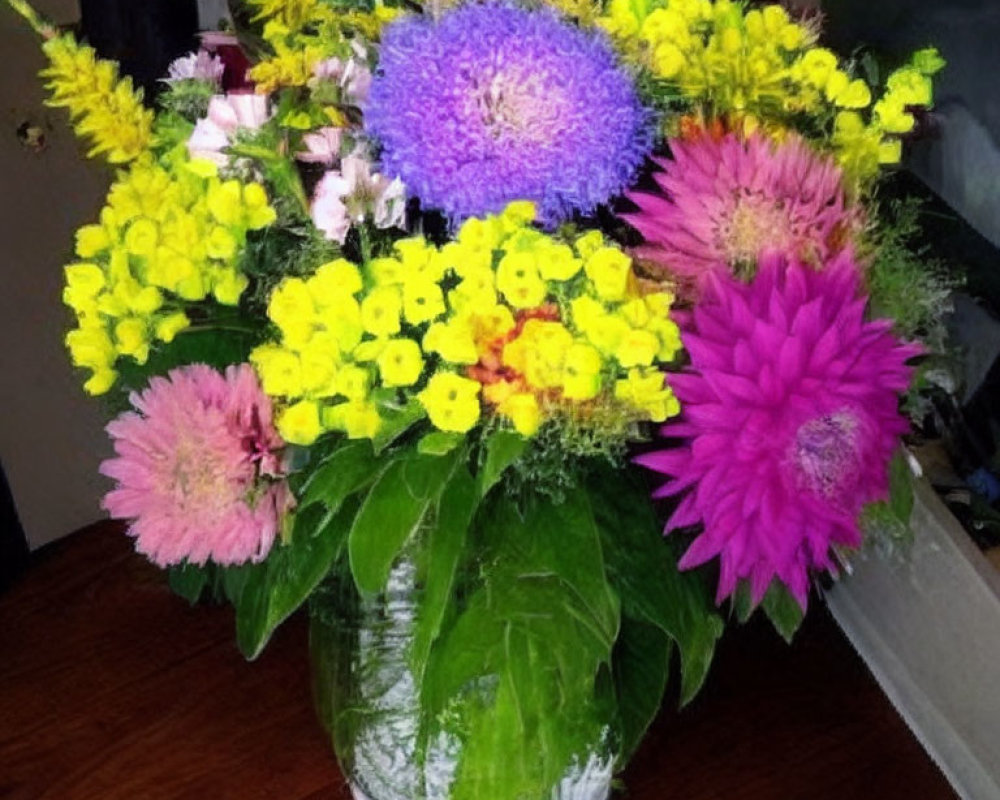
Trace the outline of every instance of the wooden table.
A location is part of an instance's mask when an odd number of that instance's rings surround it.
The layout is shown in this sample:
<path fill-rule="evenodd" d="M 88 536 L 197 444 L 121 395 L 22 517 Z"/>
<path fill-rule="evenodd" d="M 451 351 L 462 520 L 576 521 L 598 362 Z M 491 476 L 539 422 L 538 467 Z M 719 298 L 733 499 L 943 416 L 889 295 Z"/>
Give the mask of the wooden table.
<path fill-rule="evenodd" d="M 191 607 L 168 591 L 161 573 L 132 552 L 130 542 L 115 525 L 105 522 L 37 553 L 30 571 L 0 599 L 0 798 L 15 800 L 158 800 L 349 799 L 349 794 L 313 712 L 309 695 L 305 621 L 299 616 L 283 626 L 257 663 L 245 663 L 234 645 L 232 611 L 225 607 Z M 703 692 L 685 712 L 665 711 L 624 776 L 628 800 L 894 800 L 951 800 L 955 797 L 819 603 L 792 647 L 787 646 L 763 623 L 729 632 Z"/>

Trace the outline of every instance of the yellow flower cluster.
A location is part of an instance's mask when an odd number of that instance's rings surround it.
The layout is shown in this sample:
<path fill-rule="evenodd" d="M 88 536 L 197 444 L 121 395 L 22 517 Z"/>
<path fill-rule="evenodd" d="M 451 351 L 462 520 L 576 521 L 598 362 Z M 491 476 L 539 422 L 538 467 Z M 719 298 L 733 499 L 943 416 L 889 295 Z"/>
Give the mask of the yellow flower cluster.
<path fill-rule="evenodd" d="M 338 11 L 320 0 L 249 0 L 257 9 L 256 18 L 264 21 L 263 37 L 273 52 L 272 56 L 259 61 L 248 73 L 259 93 L 270 93 L 282 87 L 305 87 L 313 77 L 313 70 L 321 61 L 335 56 L 346 57 L 351 53 L 345 34 L 357 33 L 365 40 L 376 41 L 383 25 L 400 14 L 399 10 L 377 3 L 373 12 Z"/>
<path fill-rule="evenodd" d="M 630 0 L 611 0 L 605 17 L 598 21 L 658 78 L 675 84 L 684 95 L 707 104 L 715 113 L 768 114 L 815 109 L 827 91 L 827 86 L 814 80 L 808 70 L 802 71 L 796 66 L 814 50 L 815 32 L 793 21 L 779 4 L 768 5 L 744 12 L 742 4 L 725 0 L 656 0 L 650 3 L 637 3 Z M 869 98 L 863 81 L 830 86 L 829 96 L 835 103 L 851 107 L 868 104 Z"/>
<path fill-rule="evenodd" d="M 593 231 L 567 244 L 532 228 L 534 204 L 516 201 L 498 215 L 469 219 L 460 227 L 456 239 L 438 248 L 419 236 L 397 241 L 392 256 L 375 258 L 360 267 L 342 258 L 323 265 L 309 278 L 286 278 L 271 295 L 267 314 L 281 332 L 280 341 L 259 346 L 250 356 L 267 394 L 281 399 L 277 427 L 287 441 L 308 446 L 326 431 L 341 431 L 351 438 L 373 437 L 381 426 L 378 393 L 386 388 L 416 399 L 437 429 L 464 434 L 479 422 L 484 400 L 526 437 L 534 433 L 543 420 L 570 405 L 581 407 L 604 399 L 632 419 L 662 421 L 679 410 L 656 364 L 673 358 L 680 347 L 679 331 L 668 315 L 672 297 L 666 293 L 640 294 L 628 257 Z"/>
<path fill-rule="evenodd" d="M 77 135 L 91 139 L 90 156 L 101 155 L 113 164 L 127 163 L 147 152 L 152 140 L 153 112 L 143 107 L 141 90 L 134 89 L 130 77 L 120 78 L 117 63 L 97 58 L 94 49 L 79 43 L 69 34 L 51 38 L 42 45 L 50 63 L 41 73 L 52 93 L 49 105 L 67 108 Z"/>
<path fill-rule="evenodd" d="M 889 75 L 884 94 L 872 107 L 870 121 L 866 122 L 860 112 L 843 110 L 836 115 L 831 140 L 847 179 L 855 184 L 864 182 L 876 175 L 880 164 L 897 164 L 901 157 L 901 141 L 898 137 L 913 130 L 915 119 L 909 108 L 928 107 L 933 104 L 933 87 L 932 76 L 946 65 L 935 48 L 927 48 L 914 53 L 908 64 Z"/>
<path fill-rule="evenodd" d="M 93 371 L 84 388 L 89 394 L 103 394 L 115 383 L 117 359 L 125 355 L 145 364 L 154 341 L 169 342 L 189 324 L 183 303 L 201 301 L 210 295 L 222 305 L 236 305 L 248 281 L 236 268 L 248 231 L 268 226 L 277 218 L 261 184 L 219 180 L 212 165 L 200 161 L 195 167 L 184 161 L 170 171 L 154 163 L 139 162 L 120 176 L 110 190 L 98 224 L 83 226 L 76 234 L 76 255 L 81 261 L 67 266 L 63 300 L 75 312 L 78 327 L 68 333 L 66 340 L 74 365 Z"/>
<path fill-rule="evenodd" d="M 832 51 L 815 45 L 816 33 L 807 26 L 793 21 L 778 3 L 748 9 L 734 0 L 610 0 L 606 14 L 597 21 L 614 36 L 625 53 L 657 78 L 673 85 L 685 96 L 699 104 L 708 116 L 725 115 L 750 125 L 779 123 L 803 112 L 826 124 L 832 121 L 829 141 L 850 183 L 857 186 L 876 176 L 880 165 L 899 162 L 901 146 L 897 135 L 911 130 L 915 121 L 905 107 L 931 103 L 930 76 L 945 64 L 934 49 L 920 51 L 906 67 L 890 76 L 885 94 L 873 107 L 871 90 L 864 80 L 852 77 Z"/>

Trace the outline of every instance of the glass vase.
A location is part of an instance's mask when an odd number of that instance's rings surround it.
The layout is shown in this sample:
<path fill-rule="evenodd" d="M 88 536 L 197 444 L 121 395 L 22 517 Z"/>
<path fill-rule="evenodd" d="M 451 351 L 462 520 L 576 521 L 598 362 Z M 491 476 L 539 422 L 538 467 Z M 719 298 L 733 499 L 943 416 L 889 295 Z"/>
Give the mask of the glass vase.
<path fill-rule="evenodd" d="M 423 610 L 419 559 L 412 549 L 395 562 L 383 591 L 376 596 L 360 598 L 349 576 L 331 579 L 314 598 L 311 611 L 310 642 L 314 697 L 320 720 L 327 731 L 355 800 L 460 800 L 484 797 L 496 790 L 469 787 L 496 786 L 510 766 L 500 751 L 489 763 L 464 757 L 473 750 L 489 752 L 490 743 L 474 742 L 463 722 L 465 706 L 489 703 L 497 683 L 485 674 L 449 699 L 445 711 L 433 717 L 423 710 L 418 682 L 410 663 L 416 623 Z M 611 716 L 595 700 L 594 707 L 559 716 L 558 740 L 591 742 L 571 755 L 560 777 L 526 789 L 523 776 L 514 796 L 519 800 L 605 800 L 610 794 L 614 763 Z M 548 745 L 526 729 L 526 752 L 538 752 Z"/>

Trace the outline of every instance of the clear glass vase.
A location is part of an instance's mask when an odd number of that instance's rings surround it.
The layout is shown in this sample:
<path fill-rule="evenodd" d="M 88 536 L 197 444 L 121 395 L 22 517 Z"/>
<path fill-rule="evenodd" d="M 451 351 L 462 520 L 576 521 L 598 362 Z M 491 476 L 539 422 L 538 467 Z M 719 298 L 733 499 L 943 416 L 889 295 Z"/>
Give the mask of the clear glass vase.
<path fill-rule="evenodd" d="M 313 603 L 310 632 L 314 696 L 320 720 L 331 737 L 340 765 L 356 800 L 500 800 L 472 787 L 503 781 L 503 752 L 485 766 L 480 758 L 473 767 L 463 756 L 473 747 L 482 752 L 483 743 L 472 742 L 462 721 L 464 703 L 482 704 L 496 688 L 486 674 L 449 700 L 447 710 L 432 719 L 422 709 L 420 691 L 409 663 L 416 622 L 422 611 L 418 561 L 410 555 L 397 560 L 381 595 L 360 599 L 349 577 L 330 581 Z M 560 741 L 590 741 L 570 757 L 560 778 L 526 789 L 523 777 L 515 794 L 516 800 L 604 800 L 609 796 L 614 768 L 612 725 L 599 722 L 605 715 L 595 708 L 565 715 L 565 725 L 578 727 L 560 731 Z M 544 741 L 528 742 L 529 751 L 547 746 Z M 470 770 L 489 771 L 491 775 L 469 775 Z"/>

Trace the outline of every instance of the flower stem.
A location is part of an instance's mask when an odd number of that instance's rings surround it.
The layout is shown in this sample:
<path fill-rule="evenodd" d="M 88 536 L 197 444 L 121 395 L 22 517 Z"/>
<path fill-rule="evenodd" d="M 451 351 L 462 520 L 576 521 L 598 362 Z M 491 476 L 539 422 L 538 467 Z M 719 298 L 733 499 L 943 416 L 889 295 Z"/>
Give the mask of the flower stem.
<path fill-rule="evenodd" d="M 6 0 L 11 7 L 15 11 L 21 15 L 38 35 L 47 40 L 56 36 L 58 32 L 56 26 L 49 22 L 40 14 L 25 0 Z"/>

